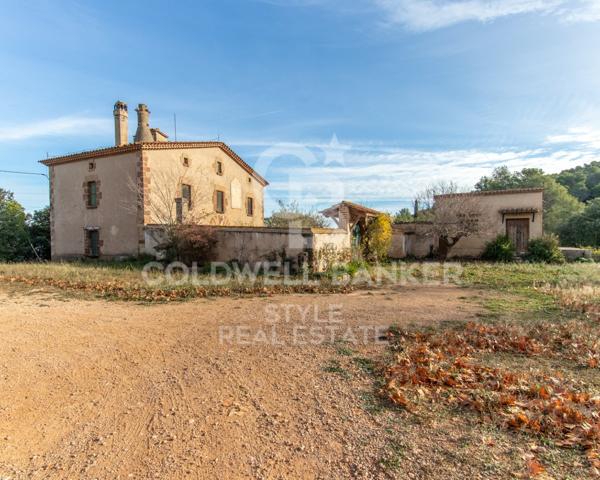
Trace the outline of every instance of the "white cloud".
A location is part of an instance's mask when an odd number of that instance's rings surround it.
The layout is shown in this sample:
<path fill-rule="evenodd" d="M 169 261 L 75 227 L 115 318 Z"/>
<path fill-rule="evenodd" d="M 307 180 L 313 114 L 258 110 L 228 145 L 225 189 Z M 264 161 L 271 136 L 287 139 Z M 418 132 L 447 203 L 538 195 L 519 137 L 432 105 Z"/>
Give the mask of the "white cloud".
<path fill-rule="evenodd" d="M 499 18 L 516 15 L 533 13 L 558 16 L 564 22 L 587 22 L 600 20 L 600 3 L 596 0 L 373 0 L 387 15 L 388 22 L 394 24 L 400 24 L 411 30 L 418 31 L 434 30 L 469 21 L 489 22 Z"/>
<path fill-rule="evenodd" d="M 565 134 L 549 136 L 546 141 L 551 144 L 579 144 L 580 148 L 586 148 L 596 150 L 600 150 L 600 131 L 589 127 L 576 127 L 568 130 Z"/>
<path fill-rule="evenodd" d="M 68 136 L 75 135 L 86 136 L 105 135 L 111 131 L 112 122 L 105 118 L 98 118 L 79 116 L 65 116 L 52 119 L 25 124 L 6 127 L 0 127 L 0 141 L 16 141 L 45 136 Z"/>
<path fill-rule="evenodd" d="M 563 135 L 549 136 L 539 148 L 525 149 L 487 150 L 424 150 L 404 149 L 388 145 L 352 144 L 343 153 L 342 162 L 328 165 L 321 155 L 319 162 L 306 164 L 274 158 L 269 171 L 262 172 L 271 182 L 266 192 L 268 205 L 272 205 L 279 199 L 299 201 L 303 205 L 321 207 L 334 203 L 343 198 L 369 204 L 376 207 L 396 209 L 409 204 L 411 198 L 430 184 L 440 180 L 451 180 L 470 189 L 483 175 L 490 175 L 494 168 L 504 165 L 513 171 L 525 168 L 541 168 L 548 173 L 557 173 L 565 169 L 591 162 L 600 156 L 600 132 L 591 129 L 573 128 Z M 293 156 L 299 148 L 327 148 L 328 144 L 318 145 L 286 144 L 290 148 L 289 156 Z M 283 144 L 279 153 L 286 151 Z"/>

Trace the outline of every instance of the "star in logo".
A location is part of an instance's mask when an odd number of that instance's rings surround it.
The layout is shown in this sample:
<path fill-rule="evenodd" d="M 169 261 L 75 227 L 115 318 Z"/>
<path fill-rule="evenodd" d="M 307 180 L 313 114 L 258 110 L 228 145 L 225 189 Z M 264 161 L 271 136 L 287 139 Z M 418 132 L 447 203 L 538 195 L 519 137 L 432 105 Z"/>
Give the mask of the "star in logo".
<path fill-rule="evenodd" d="M 350 146 L 341 144 L 338 139 L 337 135 L 334 133 L 330 141 L 329 145 L 325 146 L 323 150 L 325 154 L 325 165 L 336 163 L 343 165 L 345 164 L 344 156 L 346 151 L 350 150 Z"/>

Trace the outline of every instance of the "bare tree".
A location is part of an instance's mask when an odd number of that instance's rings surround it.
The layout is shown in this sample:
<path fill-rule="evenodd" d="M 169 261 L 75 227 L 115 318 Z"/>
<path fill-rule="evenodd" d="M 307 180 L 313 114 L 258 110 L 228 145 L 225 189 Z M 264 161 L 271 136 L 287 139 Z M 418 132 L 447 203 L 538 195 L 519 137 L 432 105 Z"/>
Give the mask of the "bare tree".
<path fill-rule="evenodd" d="M 135 206 L 129 204 L 125 207 L 131 211 L 144 212 L 145 223 L 155 224 L 161 227 L 161 240 L 157 239 L 159 244 L 157 250 L 178 250 L 177 246 L 191 243 L 187 237 L 192 236 L 196 239 L 194 243 L 199 243 L 198 239 L 201 235 L 200 229 L 191 227 L 207 224 L 213 211 L 212 190 L 205 187 L 210 184 L 207 176 L 200 167 L 193 170 L 191 166 L 186 166 L 181 162 L 174 162 L 166 168 L 152 170 L 150 181 L 145 187 L 138 179 L 128 178 L 129 189 L 136 194 L 137 201 Z"/>
<path fill-rule="evenodd" d="M 142 206 L 151 222 L 168 228 L 181 224 L 201 224 L 206 222 L 212 211 L 212 204 L 211 193 L 205 188 L 209 183 L 207 175 L 200 168 L 194 169 L 179 163 L 163 169 L 153 169 L 150 179 L 150 183 L 145 187 L 135 179 L 129 178 L 129 188 L 136 194 L 137 200 L 136 210 Z"/>
<path fill-rule="evenodd" d="M 438 250 L 439 257 L 444 260 L 448 257 L 452 248 L 457 244 L 460 239 L 476 235 L 485 235 L 491 227 L 491 220 L 484 213 L 476 193 L 470 192 L 461 192 L 461 188 L 453 182 L 440 182 L 429 187 L 421 194 L 417 198 L 422 209 L 418 216 L 419 220 L 424 222 L 423 227 L 425 234 L 439 239 Z"/>

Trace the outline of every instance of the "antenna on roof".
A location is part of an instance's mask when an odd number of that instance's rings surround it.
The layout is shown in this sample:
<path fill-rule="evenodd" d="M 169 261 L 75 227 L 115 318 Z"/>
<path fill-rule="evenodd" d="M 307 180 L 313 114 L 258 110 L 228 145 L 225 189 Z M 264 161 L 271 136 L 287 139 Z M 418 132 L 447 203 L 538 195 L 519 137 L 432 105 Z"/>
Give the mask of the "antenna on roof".
<path fill-rule="evenodd" d="M 177 124 L 176 115 L 175 113 L 173 114 L 174 120 L 174 141 L 177 141 Z"/>

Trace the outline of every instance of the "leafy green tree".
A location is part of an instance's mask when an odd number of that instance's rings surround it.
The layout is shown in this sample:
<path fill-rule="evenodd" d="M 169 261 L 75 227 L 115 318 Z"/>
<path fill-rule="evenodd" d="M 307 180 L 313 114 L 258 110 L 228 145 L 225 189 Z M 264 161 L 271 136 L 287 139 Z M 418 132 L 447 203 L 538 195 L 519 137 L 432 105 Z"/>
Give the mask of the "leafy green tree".
<path fill-rule="evenodd" d="M 35 250 L 35 254 L 32 250 L 32 257 L 46 260 L 50 259 L 50 208 L 49 206 L 35 212 L 29 217 L 27 223 L 31 247 Z"/>
<path fill-rule="evenodd" d="M 394 216 L 393 219 L 393 223 L 411 222 L 414 221 L 414 217 L 412 212 L 407 208 L 403 208 L 397 212 Z"/>
<path fill-rule="evenodd" d="M 12 192 L 0 188 L 0 261 L 20 261 L 25 260 L 30 250 L 25 211 L 21 205 L 15 200 Z"/>
<path fill-rule="evenodd" d="M 519 172 L 512 172 L 504 165 L 494 170 L 491 176 L 483 176 L 474 188 L 480 191 L 525 188 L 544 188 L 544 228 L 549 233 L 557 233 L 573 216 L 577 215 L 583 211 L 584 205 L 576 198 L 570 194 L 566 187 L 558 183 L 556 179 L 544 173 L 541 169 L 529 168 L 524 169 Z"/>
<path fill-rule="evenodd" d="M 571 194 L 583 202 L 587 202 L 596 198 L 600 197 L 600 161 L 595 161 L 588 164 L 563 171 L 555 176 L 557 182 L 566 187 Z"/>
<path fill-rule="evenodd" d="M 590 201 L 583 212 L 571 218 L 561 229 L 559 233 L 563 244 L 578 246 L 585 246 L 600 247 L 600 197 Z"/>
<path fill-rule="evenodd" d="M 265 225 L 272 227 L 284 228 L 291 227 L 313 227 L 322 228 L 327 227 L 328 221 L 324 216 L 317 212 L 312 210 L 302 210 L 297 202 L 293 201 L 287 204 L 279 199 L 278 203 L 279 209 L 273 212 L 271 217 L 265 219 Z"/>

